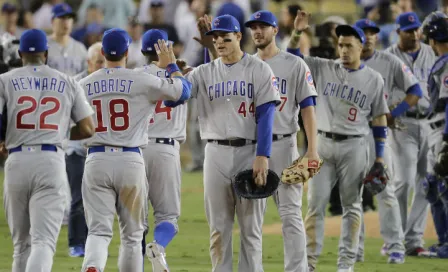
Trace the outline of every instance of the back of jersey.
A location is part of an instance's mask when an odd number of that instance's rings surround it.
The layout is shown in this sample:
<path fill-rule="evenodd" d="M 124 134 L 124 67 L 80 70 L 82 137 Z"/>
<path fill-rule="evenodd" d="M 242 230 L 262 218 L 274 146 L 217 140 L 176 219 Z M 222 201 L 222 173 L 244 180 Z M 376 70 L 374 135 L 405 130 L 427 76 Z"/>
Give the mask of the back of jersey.
<path fill-rule="evenodd" d="M 148 132 L 149 138 L 173 138 L 180 142 L 184 142 L 186 138 L 186 126 L 187 108 L 187 104 L 180 105 L 174 108 L 164 106 L 163 101 L 159 100 L 156 105 L 155 111 L 151 116 L 149 122 L 149 130 Z M 142 71 L 160 78 L 169 78 L 168 72 L 154 64 L 153 64 L 134 69 L 137 71 Z"/>
<path fill-rule="evenodd" d="M 143 72 L 139 72 L 124 68 L 105 68 L 95 72 L 80 81 L 89 102 L 93 107 L 96 114 L 94 121 L 96 124 L 95 135 L 86 141 L 87 146 L 105 145 L 123 147 L 143 147 L 147 145 L 148 139 L 148 127 L 150 114 L 155 110 L 155 103 L 161 96 L 163 90 L 180 95 L 182 92 L 182 83 L 178 80 L 167 79 L 163 80 Z"/>
<path fill-rule="evenodd" d="M 1 111 L 6 105 L 8 118 L 6 137 L 6 145 L 7 149 L 13 148 L 22 145 L 29 145 L 50 144 L 61 146 L 62 140 L 66 137 L 69 128 L 70 118 L 77 122 L 87 117 L 92 114 L 92 110 L 86 102 L 85 96 L 77 82 L 72 78 L 60 72 L 45 65 L 27 66 L 13 70 L 0 76 L 0 99 Z"/>

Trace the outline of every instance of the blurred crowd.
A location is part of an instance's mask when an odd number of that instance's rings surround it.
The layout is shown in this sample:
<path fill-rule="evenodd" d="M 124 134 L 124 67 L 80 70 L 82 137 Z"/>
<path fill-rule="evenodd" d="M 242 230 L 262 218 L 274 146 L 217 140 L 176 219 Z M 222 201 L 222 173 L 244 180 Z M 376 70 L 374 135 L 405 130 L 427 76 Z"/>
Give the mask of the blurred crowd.
<path fill-rule="evenodd" d="M 189 65 L 196 66 L 203 62 L 202 47 L 192 38 L 199 35 L 196 26 L 196 19 L 206 14 L 217 16 L 224 14 L 231 14 L 242 24 L 254 10 L 267 9 L 274 11 L 280 20 L 280 31 L 277 37 L 280 48 L 285 49 L 293 24 L 294 18 L 298 10 L 314 6 L 318 16 L 314 16 L 313 25 L 301 41 L 304 54 L 320 56 L 330 58 L 336 58 L 337 54 L 335 49 L 336 37 L 334 30 L 338 24 L 350 23 L 359 18 L 367 18 L 377 23 L 381 29 L 378 47 L 385 48 L 396 42 L 395 21 L 396 16 L 403 12 L 415 11 L 422 18 L 434 10 L 448 11 L 448 0 L 345 0 L 341 1 L 331 0 L 305 0 L 299 1 L 277 0 L 165 0 L 85 0 L 81 1 L 69 0 L 17 0 L 3 3 L 1 13 L 2 21 L 0 33 L 8 33 L 19 38 L 22 31 L 29 28 L 38 28 L 52 33 L 51 11 L 54 5 L 64 2 L 70 5 L 76 13 L 75 21 L 70 34 L 74 39 L 83 43 L 87 48 L 94 43 L 101 40 L 103 31 L 113 27 L 118 27 L 128 30 L 133 40 L 133 45 L 130 50 L 129 67 L 135 67 L 141 65 L 141 58 L 138 57 L 142 33 L 151 28 L 158 28 L 166 31 L 170 39 L 174 42 L 176 55 L 180 58 L 185 59 Z M 338 16 L 333 13 L 327 17 L 320 11 L 330 2 L 346 2 L 347 6 L 354 6 L 354 15 L 349 13 Z M 247 38 L 243 40 L 246 52 L 254 51 Z"/>

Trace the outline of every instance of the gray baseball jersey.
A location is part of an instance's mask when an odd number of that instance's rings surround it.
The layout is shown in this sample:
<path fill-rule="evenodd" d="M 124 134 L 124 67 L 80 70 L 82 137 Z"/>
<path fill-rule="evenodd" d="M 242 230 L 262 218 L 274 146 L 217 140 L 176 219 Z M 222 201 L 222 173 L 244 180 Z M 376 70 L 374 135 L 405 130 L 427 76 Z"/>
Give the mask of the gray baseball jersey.
<path fill-rule="evenodd" d="M 65 48 L 50 37 L 48 37 L 48 66 L 71 76 L 74 76 L 82 72 L 87 69 L 87 51 L 84 45 L 70 37 L 68 44 Z"/>
<path fill-rule="evenodd" d="M 300 58 L 284 51 L 280 51 L 276 56 L 267 60 L 266 61 L 274 72 L 278 86 L 281 102 L 275 115 L 275 118 L 273 130 L 274 134 L 288 134 L 296 132 L 299 130 L 298 119 L 299 109 L 300 111 L 299 103 L 309 96 L 318 96 L 314 86 L 313 79 L 309 68 L 305 62 Z"/>
<path fill-rule="evenodd" d="M 413 58 L 411 55 L 400 50 L 397 44 L 393 45 L 384 51 L 391 53 L 401 59 L 411 71 L 418 80 L 421 88 L 423 92 L 423 96 L 418 103 L 418 107 L 423 111 L 429 107 L 429 101 L 428 88 L 427 84 L 429 75 L 432 67 L 436 59 L 435 54 L 431 47 L 421 42 L 421 47 L 415 60 Z M 402 96 L 397 97 L 397 100 L 392 102 L 400 102 L 406 94 L 404 92 Z M 401 90 L 405 92 L 407 90 Z"/>
<path fill-rule="evenodd" d="M 273 170 L 280 176 L 283 170 L 291 164 L 298 156 L 296 133 L 299 129 L 298 120 L 298 116 L 300 108 L 299 103 L 309 96 L 317 96 L 310 70 L 305 62 L 300 58 L 284 51 L 280 51 L 277 55 L 265 61 L 272 68 L 277 80 L 281 103 L 277 109 L 274 122 L 273 130 L 273 134 L 293 134 L 289 137 L 280 139 L 274 142 L 272 146 L 272 152 L 269 161 L 269 167 Z M 284 272 L 304 271 L 308 271 L 308 266 L 305 248 L 306 246 L 306 238 L 302 215 L 302 184 L 290 185 L 280 184 L 277 191 L 273 196 L 275 202 L 282 222 L 283 238 L 285 251 L 284 258 Z"/>
<path fill-rule="evenodd" d="M 223 63 L 220 58 L 212 62 L 198 67 L 189 73 L 187 77 L 192 84 L 192 97 L 198 99 L 199 120 L 202 139 L 223 139 L 242 138 L 252 140 L 256 140 L 256 133 L 255 110 L 257 106 L 273 101 L 280 101 L 280 98 L 277 86 L 277 80 L 269 66 L 254 56 L 246 54 L 241 61 L 229 67 Z"/>
<path fill-rule="evenodd" d="M 401 60 L 397 57 L 391 54 L 384 51 L 375 51 L 373 55 L 370 58 L 363 60 L 365 64 L 374 70 L 381 74 L 384 81 L 384 91 L 389 105 L 391 105 L 402 100 L 406 94 L 406 91 L 412 86 L 419 83 L 418 79 L 415 77 L 409 67 Z M 393 91 L 399 94 L 394 95 Z"/>
<path fill-rule="evenodd" d="M 348 135 L 366 135 L 370 133 L 370 129 L 368 121 L 370 117 L 376 117 L 385 114 L 389 112 L 384 92 L 384 83 L 380 74 L 367 66 L 355 71 L 348 71 L 337 61 L 329 60 L 313 57 L 305 57 L 305 61 L 309 65 L 312 74 L 316 81 L 316 86 L 319 93 L 317 100 L 316 111 L 319 118 L 318 129 L 327 132 L 331 132 Z"/>
<path fill-rule="evenodd" d="M 112 68 L 110 69 L 101 69 L 91 74 L 79 82 L 84 90 L 88 100 L 95 109 L 96 113 L 95 123 L 96 127 L 94 136 L 86 140 L 86 146 L 105 145 L 132 147 L 143 147 L 147 145 L 148 139 L 148 134 L 149 116 L 154 110 L 155 106 L 152 101 L 163 99 L 164 95 L 167 99 L 176 100 L 181 96 L 182 90 L 182 82 L 178 79 L 161 79 L 155 76 L 145 73 L 123 68 Z"/>
<path fill-rule="evenodd" d="M 0 103 L 0 111 L 6 105 L 8 120 L 6 138 L 6 147 L 9 149 L 23 144 L 32 145 L 45 144 L 62 145 L 62 141 L 66 136 L 68 132 L 70 118 L 77 122 L 93 114 L 92 109 L 87 102 L 83 91 L 78 83 L 72 78 L 60 72 L 45 65 L 39 66 L 28 66 L 16 69 L 0 76 L 0 86 L 1 90 Z"/>
<path fill-rule="evenodd" d="M 150 138 L 172 138 L 177 140 L 180 142 L 184 142 L 186 138 L 186 126 L 187 108 L 187 104 L 180 105 L 174 108 L 164 106 L 163 101 L 158 101 L 154 112 L 150 118 L 148 134 Z M 150 64 L 134 70 L 138 71 L 142 71 L 151 74 L 160 78 L 168 78 L 169 76 L 165 69 L 160 68 L 154 64 Z"/>

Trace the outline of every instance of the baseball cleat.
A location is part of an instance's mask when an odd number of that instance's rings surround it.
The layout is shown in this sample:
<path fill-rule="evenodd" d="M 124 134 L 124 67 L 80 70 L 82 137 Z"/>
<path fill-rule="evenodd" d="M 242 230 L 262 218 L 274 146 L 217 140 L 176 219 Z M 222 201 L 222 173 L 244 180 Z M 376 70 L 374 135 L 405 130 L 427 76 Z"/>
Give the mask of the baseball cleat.
<path fill-rule="evenodd" d="M 437 248 L 437 252 L 436 254 L 438 258 L 444 258 L 444 259 L 448 258 L 448 244 L 443 244 L 445 245 L 440 246 Z"/>
<path fill-rule="evenodd" d="M 83 247 L 77 246 L 75 247 L 70 247 L 69 252 L 69 256 L 72 257 L 84 257 L 85 253 L 85 251 Z"/>
<path fill-rule="evenodd" d="M 388 248 L 389 247 L 385 244 L 383 244 L 382 249 L 381 247 L 380 253 L 382 256 L 386 256 L 389 255 Z"/>
<path fill-rule="evenodd" d="M 435 244 L 431 246 L 429 248 L 428 246 L 428 251 L 432 253 L 437 253 L 438 248 L 442 246 L 442 244 Z"/>
<path fill-rule="evenodd" d="M 338 267 L 338 268 L 337 272 L 352 272 L 354 271 L 353 266 L 349 267 Z"/>
<path fill-rule="evenodd" d="M 165 258 L 165 253 L 164 248 L 155 242 L 154 242 L 147 244 L 146 250 L 146 254 L 149 260 L 151 261 L 153 269 L 154 272 L 169 272 L 168 266 L 166 261 Z"/>
<path fill-rule="evenodd" d="M 433 253 L 427 250 L 422 247 L 417 247 L 406 251 L 406 255 L 410 256 L 427 257 L 437 257 L 437 254 L 435 253 Z"/>
<path fill-rule="evenodd" d="M 403 264 L 405 261 L 405 255 L 402 253 L 397 252 L 393 252 L 389 254 L 388 263 L 391 264 Z"/>
<path fill-rule="evenodd" d="M 360 263 L 364 262 L 364 255 L 357 255 L 356 260 L 356 262 L 360 262 Z"/>
<path fill-rule="evenodd" d="M 91 267 L 87 268 L 88 269 L 84 272 L 99 272 L 99 270 L 94 267 Z"/>

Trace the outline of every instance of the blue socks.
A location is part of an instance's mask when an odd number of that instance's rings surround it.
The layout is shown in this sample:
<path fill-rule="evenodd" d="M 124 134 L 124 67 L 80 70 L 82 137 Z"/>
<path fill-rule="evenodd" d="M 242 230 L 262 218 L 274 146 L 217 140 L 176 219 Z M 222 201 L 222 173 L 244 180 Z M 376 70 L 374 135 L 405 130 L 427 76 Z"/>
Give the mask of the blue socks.
<path fill-rule="evenodd" d="M 157 243 L 165 248 L 167 246 L 177 233 L 177 230 L 175 226 L 171 223 L 170 222 L 164 221 L 155 226 L 154 233 L 154 239 Z"/>

